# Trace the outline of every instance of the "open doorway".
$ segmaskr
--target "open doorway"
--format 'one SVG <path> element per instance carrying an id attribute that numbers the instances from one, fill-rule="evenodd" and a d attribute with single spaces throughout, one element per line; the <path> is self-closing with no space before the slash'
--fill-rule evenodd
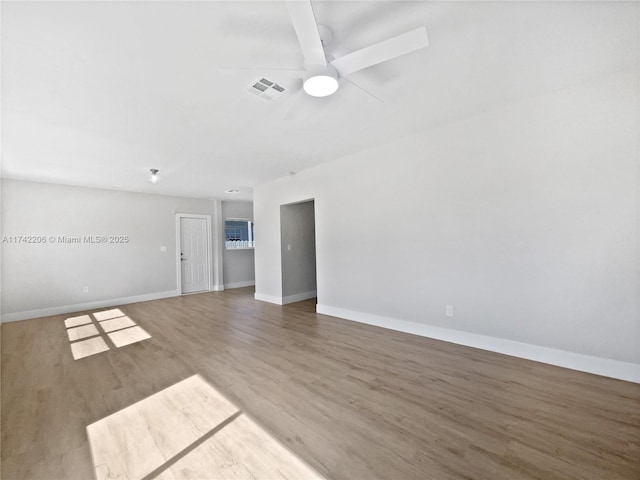
<path id="1" fill-rule="evenodd" d="M 314 199 L 280 206 L 281 248 L 282 295 L 282 305 L 316 297 L 316 257 L 315 234 L 315 210 Z"/>

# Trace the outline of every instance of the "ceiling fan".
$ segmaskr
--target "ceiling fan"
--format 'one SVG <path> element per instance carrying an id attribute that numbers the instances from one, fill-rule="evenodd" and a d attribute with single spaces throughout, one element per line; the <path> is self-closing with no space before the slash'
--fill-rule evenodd
<path id="1" fill-rule="evenodd" d="M 331 41 L 331 30 L 323 25 L 317 25 L 311 2 L 310 0 L 293 0 L 286 3 L 304 58 L 303 89 L 308 95 L 315 97 L 323 97 L 331 95 L 338 90 L 341 78 L 347 80 L 348 75 L 371 66 L 393 59 L 428 46 L 427 28 L 423 26 L 400 35 L 353 52 L 336 59 L 332 59 L 325 54 L 324 47 Z"/>
<path id="2" fill-rule="evenodd" d="M 325 53 L 325 47 L 331 42 L 332 34 L 330 27 L 317 24 L 312 5 L 310 0 L 287 0 L 285 2 L 304 57 L 304 69 L 274 68 L 241 68 L 221 69 L 219 70 L 287 71 L 292 73 L 302 80 L 302 86 L 288 89 L 291 93 L 295 93 L 284 116 L 285 119 L 290 118 L 293 111 L 299 111 L 302 105 L 308 105 L 312 97 L 326 97 L 336 92 L 343 81 L 350 84 L 377 101 L 382 102 L 377 96 L 350 80 L 348 75 L 366 68 L 404 55 L 428 46 L 427 28 L 423 26 L 397 36 L 358 50 L 335 59 Z M 252 83 L 247 90 L 268 100 L 281 97 L 285 92 L 285 88 L 275 82 L 261 78 Z"/>

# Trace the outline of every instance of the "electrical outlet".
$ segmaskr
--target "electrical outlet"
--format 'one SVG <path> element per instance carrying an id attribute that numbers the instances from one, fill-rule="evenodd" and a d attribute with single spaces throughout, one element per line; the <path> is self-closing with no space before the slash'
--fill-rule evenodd
<path id="1" fill-rule="evenodd" d="M 287 246 L 287 250 L 290 251 L 292 250 L 292 248 L 291 244 L 288 244 Z"/>
<path id="2" fill-rule="evenodd" d="M 89 292 L 89 288 L 88 286 L 84 286 L 82 289 L 83 294 L 84 293 L 88 293 Z"/>
<path id="3" fill-rule="evenodd" d="M 453 317 L 454 315 L 454 309 L 453 305 L 446 305 L 446 307 L 445 312 L 447 317 Z"/>

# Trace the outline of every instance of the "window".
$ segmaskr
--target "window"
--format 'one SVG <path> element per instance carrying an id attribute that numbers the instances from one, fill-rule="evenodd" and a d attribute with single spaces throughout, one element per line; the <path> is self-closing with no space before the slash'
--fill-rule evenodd
<path id="1" fill-rule="evenodd" d="M 225 222 L 225 249 L 247 249 L 254 248 L 254 226 L 253 221 L 245 219 L 227 219 Z"/>
<path id="2" fill-rule="evenodd" d="M 225 233 L 226 241 L 238 241 L 243 240 L 242 235 L 242 228 L 229 226 L 225 228 Z"/>

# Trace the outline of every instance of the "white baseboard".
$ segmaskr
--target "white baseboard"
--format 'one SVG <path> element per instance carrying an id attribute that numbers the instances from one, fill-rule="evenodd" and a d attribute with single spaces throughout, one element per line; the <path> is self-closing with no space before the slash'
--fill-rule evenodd
<path id="1" fill-rule="evenodd" d="M 504 339 L 444 328 L 344 309 L 325 305 L 317 304 L 318 313 L 394 330 L 481 349 L 576 370 L 628 381 L 640 384 L 640 364 L 625 362 L 555 349 Z"/>
<path id="2" fill-rule="evenodd" d="M 224 285 L 213 285 L 210 290 L 211 291 L 224 291 L 225 287 Z"/>
<path id="3" fill-rule="evenodd" d="M 275 304 L 278 305 L 282 305 L 282 298 L 280 297 L 273 296 L 259 293 L 255 292 L 253 297 L 257 300 Z"/>
<path id="4" fill-rule="evenodd" d="M 298 294 L 288 296 L 284 297 L 279 297 L 257 293 L 253 294 L 256 300 L 263 301 L 279 305 L 284 305 L 317 297 L 317 293 L 314 289 L 314 291 L 305 292 Z"/>
<path id="5" fill-rule="evenodd" d="M 60 306 L 34 310 L 18 312 L 6 314 L 2 314 L 1 319 L 2 323 L 29 319 L 55 315 L 71 313 L 98 308 L 109 307 L 129 304 L 178 296 L 179 292 L 176 290 L 171 291 L 161 292 L 103 300 L 79 304 Z"/>
<path id="6" fill-rule="evenodd" d="M 255 286 L 255 281 L 245 281 L 241 282 L 238 282 L 226 284 L 224 286 L 225 289 L 230 289 L 246 287 L 251 286 Z"/>
<path id="7" fill-rule="evenodd" d="M 313 298 L 316 298 L 317 294 L 316 290 L 313 291 L 305 292 L 298 294 L 287 296 L 282 298 L 282 304 L 284 305 L 301 301 Z"/>

